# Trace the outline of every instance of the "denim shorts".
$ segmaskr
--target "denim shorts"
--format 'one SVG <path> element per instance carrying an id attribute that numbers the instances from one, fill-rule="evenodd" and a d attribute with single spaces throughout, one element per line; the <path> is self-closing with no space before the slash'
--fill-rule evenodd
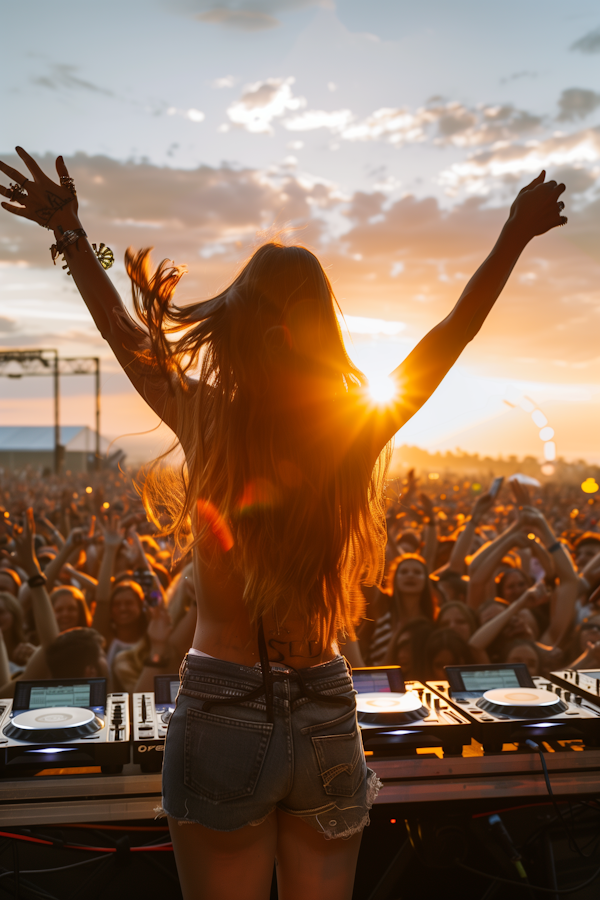
<path id="1" fill-rule="evenodd" d="M 276 808 L 300 818 L 328 838 L 349 837 L 369 824 L 369 811 L 382 783 L 366 765 L 356 714 L 355 694 L 345 661 L 341 656 L 321 665 L 297 670 L 273 667 L 272 720 L 268 722 L 261 667 L 252 668 L 217 659 L 187 655 L 182 665 L 181 682 L 174 712 L 169 723 L 163 764 L 163 811 L 177 821 L 201 824 L 218 831 L 232 831 L 248 825 L 259 825 Z M 243 696 L 254 692 L 253 699 L 243 700 Z"/>

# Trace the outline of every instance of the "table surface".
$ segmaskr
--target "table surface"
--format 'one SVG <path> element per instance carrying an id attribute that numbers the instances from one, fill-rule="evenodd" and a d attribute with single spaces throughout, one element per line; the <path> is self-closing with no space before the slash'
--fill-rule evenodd
<path id="1" fill-rule="evenodd" d="M 0 821 L 3 827 L 20 827 L 37 824 L 59 824 L 154 819 L 161 806 L 161 774 L 142 774 L 137 765 L 129 764 L 120 775 L 109 775 L 72 769 L 58 773 L 16 778 L 0 778 Z M 518 752 L 507 745 L 504 753 L 484 756 L 480 745 L 474 741 L 461 757 L 440 758 L 430 753 L 404 758 L 386 759 L 369 757 L 367 761 L 383 782 L 376 804 L 409 804 L 494 799 L 503 803 L 524 797 L 548 799 L 547 791 L 538 752 Z M 556 796 L 582 796 L 600 793 L 600 748 L 584 749 L 575 742 L 562 742 L 553 746 L 545 745 L 545 758 L 553 790 Z"/>

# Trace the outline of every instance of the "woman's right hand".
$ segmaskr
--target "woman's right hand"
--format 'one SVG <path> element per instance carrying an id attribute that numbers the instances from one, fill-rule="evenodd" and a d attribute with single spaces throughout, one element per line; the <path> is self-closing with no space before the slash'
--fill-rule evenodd
<path id="1" fill-rule="evenodd" d="M 13 202 L 1 204 L 2 208 L 15 215 L 26 218 L 43 227 L 54 229 L 63 224 L 76 226 L 78 203 L 75 191 L 67 184 L 63 183 L 70 177 L 62 156 L 57 157 L 56 168 L 60 183 L 53 182 L 43 171 L 31 156 L 18 146 L 16 151 L 29 170 L 30 177 L 0 161 L 0 169 L 9 179 L 17 185 L 17 191 L 1 184 L 0 193 Z"/>
<path id="2" fill-rule="evenodd" d="M 565 204 L 559 198 L 566 188 L 565 184 L 554 181 L 545 182 L 545 170 L 520 191 L 510 209 L 509 222 L 515 224 L 524 234 L 528 239 L 545 233 L 553 228 L 567 223 L 567 217 L 561 214 Z"/>

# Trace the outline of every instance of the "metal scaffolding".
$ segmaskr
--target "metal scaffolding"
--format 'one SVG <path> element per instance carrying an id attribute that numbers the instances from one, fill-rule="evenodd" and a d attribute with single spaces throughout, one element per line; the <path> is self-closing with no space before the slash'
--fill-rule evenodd
<path id="1" fill-rule="evenodd" d="M 95 469 L 99 470 L 101 461 L 100 446 L 100 359 L 96 357 L 82 357 L 60 358 L 56 349 L 33 349 L 31 350 L 10 350 L 0 351 L 0 376 L 17 379 L 26 376 L 52 376 L 54 392 L 54 470 L 56 474 L 60 473 L 62 461 L 62 449 L 60 439 L 60 375 L 94 375 L 95 385 Z"/>

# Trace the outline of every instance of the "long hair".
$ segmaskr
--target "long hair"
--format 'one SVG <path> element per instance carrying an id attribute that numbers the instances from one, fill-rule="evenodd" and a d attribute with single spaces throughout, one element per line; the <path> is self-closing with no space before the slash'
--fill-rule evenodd
<path id="1" fill-rule="evenodd" d="M 392 598 L 392 603 L 387 604 L 392 611 L 392 615 L 394 619 L 401 605 L 401 598 L 396 583 L 396 574 L 399 567 L 407 561 L 416 561 L 423 567 L 425 576 L 425 583 L 419 599 L 419 616 L 433 622 L 435 610 L 426 560 L 421 555 L 414 553 L 404 553 L 394 559 L 390 565 L 387 574 L 383 593 Z"/>
<path id="2" fill-rule="evenodd" d="M 232 567 L 243 580 L 245 601 L 252 623 L 267 612 L 275 613 L 280 624 L 291 610 L 304 622 L 307 635 L 331 641 L 338 631 L 352 635 L 365 605 L 359 585 L 379 583 L 382 574 L 386 533 L 382 486 L 389 459 L 389 447 L 373 464 L 369 418 L 379 413 L 366 401 L 367 378 L 351 363 L 342 341 L 331 285 L 317 258 L 305 248 L 268 243 L 258 249 L 226 290 L 206 301 L 179 308 L 171 300 L 183 270 L 163 264 L 151 275 L 149 251 L 127 252 L 126 264 L 132 283 L 136 313 L 149 332 L 150 346 L 139 358 L 165 385 L 165 400 L 173 404 L 186 461 L 178 470 L 165 468 L 163 456 L 148 469 L 141 493 L 150 518 L 174 536 L 180 551 L 194 543 L 205 557 L 232 549 Z"/>
<path id="3" fill-rule="evenodd" d="M 82 591 L 70 585 L 62 585 L 53 589 L 50 595 L 50 599 L 53 606 L 61 594 L 70 596 L 77 604 L 78 616 L 77 627 L 91 627 L 92 621 L 92 616 L 86 601 L 85 596 Z"/>

